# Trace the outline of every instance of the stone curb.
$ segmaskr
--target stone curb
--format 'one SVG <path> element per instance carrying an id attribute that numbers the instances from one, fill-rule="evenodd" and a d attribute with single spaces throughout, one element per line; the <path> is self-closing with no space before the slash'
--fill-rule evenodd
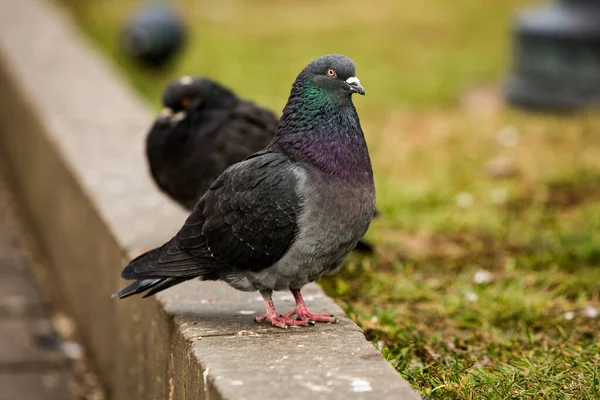
<path id="1" fill-rule="evenodd" d="M 221 283 L 188 282 L 148 299 L 134 298 L 118 302 L 109 295 L 124 284 L 118 276 L 126 261 L 143 250 L 163 243 L 180 227 L 186 215 L 159 193 L 149 178 L 143 156 L 144 135 L 153 117 L 127 86 L 78 35 L 67 17 L 43 0 L 0 0 L 0 149 L 8 159 L 23 202 L 52 266 L 52 275 L 78 325 L 81 336 L 111 399 L 384 399 L 415 399 L 420 398 L 364 337 L 359 327 L 343 316 L 341 323 L 285 331 L 253 323 L 253 316 L 264 309 L 258 294 L 238 292 Z M 343 312 L 314 284 L 305 291 L 311 308 L 317 311 Z M 275 302 L 282 310 L 293 307 L 290 294 L 277 292 Z"/>

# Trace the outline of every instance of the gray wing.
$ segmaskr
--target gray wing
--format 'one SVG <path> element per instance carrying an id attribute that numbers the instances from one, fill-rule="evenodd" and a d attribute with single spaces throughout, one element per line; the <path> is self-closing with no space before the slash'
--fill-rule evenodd
<path id="1" fill-rule="evenodd" d="M 216 269 L 226 266 L 242 270 L 260 270 L 271 266 L 283 256 L 291 246 L 298 231 L 299 199 L 295 190 L 297 179 L 293 171 L 291 162 L 284 154 L 266 149 L 229 168 L 218 178 L 205 195 L 201 198 L 182 228 L 174 238 L 162 247 L 132 261 L 124 270 L 122 276 L 127 279 L 202 276 L 214 280 Z"/>

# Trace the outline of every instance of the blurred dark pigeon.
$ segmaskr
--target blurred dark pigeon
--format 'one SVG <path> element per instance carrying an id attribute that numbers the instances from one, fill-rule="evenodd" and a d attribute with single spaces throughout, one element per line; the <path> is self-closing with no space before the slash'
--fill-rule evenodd
<path id="1" fill-rule="evenodd" d="M 225 170 L 201 198 L 179 232 L 167 243 L 132 260 L 121 273 L 122 278 L 136 281 L 113 295 L 120 298 L 145 292 L 145 297 L 190 279 L 222 280 L 240 291 L 260 291 L 266 306 L 266 314 L 256 318 L 259 323 L 265 320 L 278 327 L 313 325 L 317 321 L 334 323 L 338 321 L 333 315 L 310 313 L 301 295 L 301 288 L 324 274 L 337 271 L 343 260 L 367 231 L 374 212 L 375 194 L 372 168 L 367 146 L 351 96 L 355 93 L 364 94 L 364 90 L 355 76 L 355 64 L 343 55 L 327 55 L 313 61 L 300 73 L 295 81 L 273 140 L 267 147 Z M 296 301 L 296 308 L 284 315 L 277 314 L 271 297 L 274 290 L 290 290 Z"/>
<path id="2" fill-rule="evenodd" d="M 274 137 L 277 129 L 278 119 L 274 113 L 249 101 L 238 98 L 231 90 L 208 78 L 184 76 L 168 85 L 163 94 L 164 109 L 153 125 L 147 137 L 146 152 L 151 174 L 160 189 L 187 210 L 191 211 L 199 199 L 226 168 L 233 164 L 266 147 Z M 373 252 L 372 246 L 361 240 L 357 246 L 358 251 Z"/>
<path id="3" fill-rule="evenodd" d="M 121 45 L 127 54 L 147 67 L 156 68 L 164 66 L 179 52 L 185 43 L 186 35 L 186 30 L 181 18 L 172 8 L 165 4 L 153 4 L 142 6 L 131 15 L 122 32 L 121 39 Z"/>
<path id="4" fill-rule="evenodd" d="M 272 141 L 279 120 L 272 112 L 253 103 L 238 98 L 230 90 L 207 78 L 194 78 L 185 76 L 168 85 L 163 94 L 164 109 L 153 125 L 147 137 L 146 146 L 146 153 L 152 176 L 159 187 L 163 191 L 187 210 L 192 210 L 201 196 L 209 189 L 211 185 L 227 167 L 266 147 Z"/>

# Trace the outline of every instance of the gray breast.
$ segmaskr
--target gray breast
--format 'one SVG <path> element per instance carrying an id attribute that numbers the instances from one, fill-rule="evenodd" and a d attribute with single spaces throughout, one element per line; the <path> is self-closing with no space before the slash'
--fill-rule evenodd
<path id="1" fill-rule="evenodd" d="M 363 185 L 353 185 L 330 176 L 310 167 L 296 165 L 294 171 L 298 179 L 296 190 L 301 200 L 301 210 L 299 218 L 299 233 L 291 247 L 284 257 L 271 267 L 256 273 L 252 272 L 248 273 L 247 278 L 255 290 L 284 290 L 291 287 L 298 288 L 337 268 L 343 259 L 364 235 L 368 228 L 373 214 L 375 195 L 372 183 Z"/>

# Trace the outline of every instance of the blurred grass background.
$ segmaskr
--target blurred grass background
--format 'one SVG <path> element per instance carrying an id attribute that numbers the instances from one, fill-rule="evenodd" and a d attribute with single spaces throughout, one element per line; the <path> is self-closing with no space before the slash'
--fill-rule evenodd
<path id="1" fill-rule="evenodd" d="M 374 222 L 368 238 L 377 244 L 377 256 L 365 259 L 353 255 L 341 274 L 321 280 L 324 289 L 340 303 L 403 376 L 427 398 L 537 398 L 597 398 L 600 391 L 600 268 L 600 116 L 591 112 L 574 115 L 532 115 L 506 108 L 497 90 L 510 64 L 510 22 L 513 11 L 529 1 L 505 0 L 342 1 L 178 0 L 190 30 L 190 41 L 182 57 L 171 69 L 158 73 L 141 69 L 120 52 L 118 37 L 125 18 L 140 3 L 132 0 L 55 0 L 67 6 L 89 37 L 157 110 L 164 83 L 183 74 L 207 75 L 234 89 L 239 94 L 278 111 L 282 109 L 294 77 L 309 60 L 326 53 L 342 53 L 353 58 L 368 96 L 355 99 L 373 157 L 381 218 Z"/>
<path id="2" fill-rule="evenodd" d="M 359 76 L 369 88 L 370 99 L 364 107 L 374 111 L 383 111 L 400 106 L 424 106 L 455 103 L 458 93 L 472 85 L 495 80 L 505 70 L 509 51 L 506 30 L 508 20 L 514 7 L 525 2 L 516 0 L 493 2 L 425 0 L 416 5 L 406 1 L 382 0 L 367 4 L 358 0 L 325 2 L 314 0 L 292 2 L 283 0 L 267 1 L 224 0 L 217 2 L 202 0 L 176 0 L 190 29 L 190 43 L 185 55 L 169 74 L 157 76 L 150 71 L 143 71 L 123 57 L 119 48 L 119 35 L 124 19 L 142 2 L 133 0 L 60 0 L 70 8 L 97 44 L 111 55 L 129 75 L 135 86 L 156 105 L 167 78 L 192 72 L 210 76 L 235 88 L 239 94 L 279 110 L 283 108 L 292 82 L 302 66 L 319 55 L 335 52 L 347 55 L 357 63 Z"/>

